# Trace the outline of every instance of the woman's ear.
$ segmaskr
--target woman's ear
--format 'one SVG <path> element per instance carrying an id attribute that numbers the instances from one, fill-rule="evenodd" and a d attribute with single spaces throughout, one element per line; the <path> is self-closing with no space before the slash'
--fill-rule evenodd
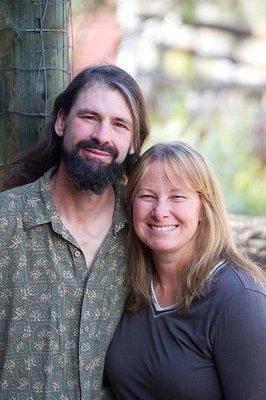
<path id="1" fill-rule="evenodd" d="M 203 199 L 201 195 L 202 194 L 199 194 L 200 200 L 200 207 L 199 216 L 198 223 L 202 222 L 202 221 L 205 217 L 205 209 L 203 203 L 204 200 Z"/>
<path id="2" fill-rule="evenodd" d="M 63 109 L 60 109 L 57 115 L 54 129 L 55 129 L 56 134 L 60 137 L 63 137 L 64 133 L 66 117 L 65 112 L 64 113 Z"/>

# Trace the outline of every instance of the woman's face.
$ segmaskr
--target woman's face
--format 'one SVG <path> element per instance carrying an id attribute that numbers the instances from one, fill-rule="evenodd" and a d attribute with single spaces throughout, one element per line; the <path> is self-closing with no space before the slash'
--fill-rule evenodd
<path id="1" fill-rule="evenodd" d="M 140 186 L 133 204 L 133 223 L 135 231 L 140 240 L 146 244 L 152 251 L 154 255 L 158 254 L 167 253 L 183 259 L 184 255 L 189 254 L 195 242 L 195 234 L 197 230 L 200 219 L 201 209 L 201 202 L 198 193 L 188 185 L 174 185 L 167 177 L 164 171 L 160 167 L 160 161 L 154 161 L 148 167 L 148 171 L 141 181 Z M 180 180 L 178 176 L 173 176 L 172 182 L 179 182 Z"/>

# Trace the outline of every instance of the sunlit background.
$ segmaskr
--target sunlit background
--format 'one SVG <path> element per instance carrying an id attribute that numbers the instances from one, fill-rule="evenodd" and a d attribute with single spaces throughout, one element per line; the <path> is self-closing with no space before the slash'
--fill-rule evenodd
<path id="1" fill-rule="evenodd" d="M 183 140 L 197 147 L 211 162 L 218 175 L 224 191 L 228 208 L 232 213 L 266 215 L 266 13 L 266 0 L 260 0 L 163 0 L 120 0 L 114 1 L 72 0 L 72 66 L 74 75 L 87 65 L 102 62 L 111 62 L 125 69 L 135 77 L 143 91 L 147 102 L 151 125 L 151 140 L 147 145 L 160 141 Z"/>

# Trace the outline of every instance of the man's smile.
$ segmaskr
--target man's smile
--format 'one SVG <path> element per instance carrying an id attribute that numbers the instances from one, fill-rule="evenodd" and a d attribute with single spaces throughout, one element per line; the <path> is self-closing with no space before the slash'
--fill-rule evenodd
<path id="1" fill-rule="evenodd" d="M 81 148 L 81 152 L 86 153 L 88 156 L 97 158 L 102 159 L 104 159 L 114 157 L 108 152 L 107 152 L 93 148 Z"/>

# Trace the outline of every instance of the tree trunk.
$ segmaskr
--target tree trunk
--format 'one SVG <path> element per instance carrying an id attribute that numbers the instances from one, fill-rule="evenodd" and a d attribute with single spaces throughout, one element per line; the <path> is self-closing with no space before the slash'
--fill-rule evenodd
<path id="1" fill-rule="evenodd" d="M 32 144 L 37 141 L 50 114 L 55 96 L 63 90 L 70 78 L 69 63 L 68 25 L 70 6 L 70 0 L 1 0 L 0 9 L 0 161 L 3 165 L 7 160 L 24 151 Z"/>

